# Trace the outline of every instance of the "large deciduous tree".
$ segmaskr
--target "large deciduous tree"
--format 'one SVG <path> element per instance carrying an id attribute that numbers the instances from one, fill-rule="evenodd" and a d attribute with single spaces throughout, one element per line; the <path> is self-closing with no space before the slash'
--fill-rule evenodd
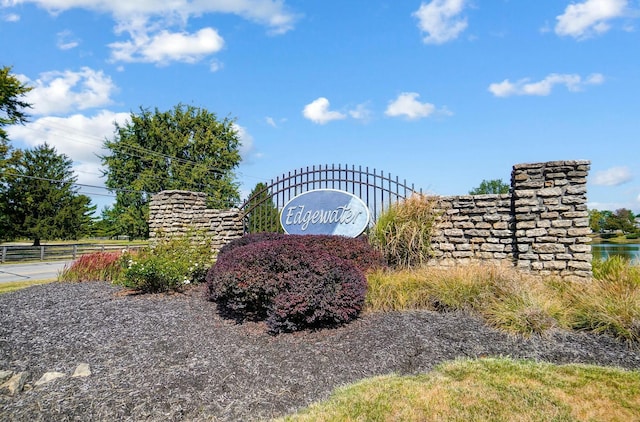
<path id="1" fill-rule="evenodd" d="M 0 195 L 0 213 L 6 217 L 1 223 L 0 232 L 8 239 L 22 237 L 31 238 L 35 247 L 39 245 L 41 240 L 62 239 L 77 239 L 90 231 L 95 206 L 91 206 L 89 197 L 77 193 L 76 178 L 72 170 L 72 162 L 65 154 L 59 154 L 46 143 L 31 150 L 15 151 L 5 172 L 5 178 Z"/>
<path id="2" fill-rule="evenodd" d="M 470 195 L 491 194 L 505 194 L 509 192 L 510 186 L 502 181 L 501 179 L 496 179 L 492 180 L 483 180 L 478 187 L 475 188 L 468 192 Z"/>
<path id="3" fill-rule="evenodd" d="M 11 67 L 5 66 L 0 69 L 0 173 L 2 170 L 9 151 L 8 136 L 4 128 L 9 125 L 25 123 L 29 117 L 24 110 L 32 106 L 22 99 L 32 88 L 28 86 L 11 73 Z"/>
<path id="4" fill-rule="evenodd" d="M 150 110 L 141 108 L 139 113 L 132 113 L 128 122 L 121 126 L 117 124 L 114 137 L 105 141 L 104 146 L 109 152 L 100 157 L 107 170 L 103 171 L 107 177 L 106 186 L 116 192 L 116 202 L 108 214 L 120 232 L 134 238 L 148 237 L 148 205 L 151 195 L 160 191 L 174 189 L 206 192 L 209 207 L 222 208 L 231 206 L 239 200 L 238 188 L 233 171 L 238 165 L 241 159 L 239 151 L 240 141 L 232 119 L 227 118 L 220 120 L 213 113 L 201 108 L 179 104 L 169 111 Z"/>

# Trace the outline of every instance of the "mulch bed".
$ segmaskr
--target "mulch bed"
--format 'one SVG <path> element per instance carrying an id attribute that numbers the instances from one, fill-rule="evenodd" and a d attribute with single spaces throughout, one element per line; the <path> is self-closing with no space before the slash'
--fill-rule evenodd
<path id="1" fill-rule="evenodd" d="M 640 350 L 607 337 L 556 330 L 543 337 L 522 338 L 505 334 L 490 328 L 477 318 L 460 312 L 442 314 L 428 311 L 415 311 L 366 314 L 350 324 L 334 329 L 271 336 L 261 323 L 236 324 L 217 315 L 215 304 L 205 301 L 199 288 L 193 288 L 183 294 L 133 295 L 104 282 L 56 283 L 32 287 L 0 296 L 0 369 L 30 372 L 29 383 L 34 383 L 44 372 L 57 371 L 70 375 L 80 363 L 89 363 L 92 374 L 86 378 L 66 377 L 12 396 L 0 395 L 0 419 L 21 421 L 114 420 L 208 421 L 213 420 L 262 420 L 288 414 L 315 401 L 326 399 L 336 387 L 370 377 L 389 373 L 410 374 L 428 371 L 440 362 L 462 357 L 506 356 L 558 363 L 584 363 L 640 369 Z"/>

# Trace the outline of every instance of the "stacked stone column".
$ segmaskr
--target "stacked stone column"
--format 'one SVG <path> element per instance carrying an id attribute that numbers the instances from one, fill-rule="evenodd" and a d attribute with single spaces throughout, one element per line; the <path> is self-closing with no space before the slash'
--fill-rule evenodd
<path id="1" fill-rule="evenodd" d="M 515 263 L 518 268 L 545 275 L 558 275 L 562 277 L 581 278 L 591 278 L 591 256 L 590 235 L 591 231 L 589 227 L 586 191 L 587 176 L 590 168 L 590 161 L 581 160 L 577 161 L 558 161 L 542 163 L 514 165 L 512 173 L 512 196 L 515 225 Z"/>
<path id="2" fill-rule="evenodd" d="M 242 236 L 244 231 L 243 223 L 240 211 L 236 209 L 220 210 L 206 208 L 206 194 L 201 192 L 194 192 L 175 190 L 161 191 L 152 197 L 149 208 L 149 218 L 150 236 L 152 240 L 161 236 L 182 236 L 194 231 L 211 237 L 212 249 L 216 252 L 225 244 L 234 239 Z"/>

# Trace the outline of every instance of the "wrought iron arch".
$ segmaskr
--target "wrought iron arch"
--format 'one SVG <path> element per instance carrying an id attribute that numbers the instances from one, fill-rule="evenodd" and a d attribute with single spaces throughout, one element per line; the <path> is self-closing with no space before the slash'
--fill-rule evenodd
<path id="1" fill-rule="evenodd" d="M 360 166 L 328 164 L 297 169 L 271 180 L 264 188 L 256 192 L 242 204 L 240 208 L 245 222 L 245 232 L 249 233 L 253 232 L 276 231 L 280 230 L 279 217 L 279 212 L 290 199 L 306 191 L 317 189 L 336 189 L 349 192 L 357 196 L 365 202 L 369 208 L 373 222 L 390 205 L 408 197 L 415 193 L 422 193 L 422 189 L 416 190 L 414 184 L 409 185 L 406 180 L 400 180 L 398 176 L 393 177 L 390 173 Z"/>

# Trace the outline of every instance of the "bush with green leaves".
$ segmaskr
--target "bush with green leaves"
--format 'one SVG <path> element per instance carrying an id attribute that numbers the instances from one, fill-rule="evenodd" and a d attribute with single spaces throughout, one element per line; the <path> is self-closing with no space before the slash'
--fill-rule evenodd
<path id="1" fill-rule="evenodd" d="M 179 291 L 189 284 L 204 283 L 207 271 L 213 263 L 214 257 L 211 248 L 210 240 L 201 236 L 187 235 L 183 236 L 160 238 L 154 246 L 135 255 L 126 254 L 120 259 L 125 269 L 119 281 L 123 286 L 147 293 L 165 292 L 170 290 Z"/>

